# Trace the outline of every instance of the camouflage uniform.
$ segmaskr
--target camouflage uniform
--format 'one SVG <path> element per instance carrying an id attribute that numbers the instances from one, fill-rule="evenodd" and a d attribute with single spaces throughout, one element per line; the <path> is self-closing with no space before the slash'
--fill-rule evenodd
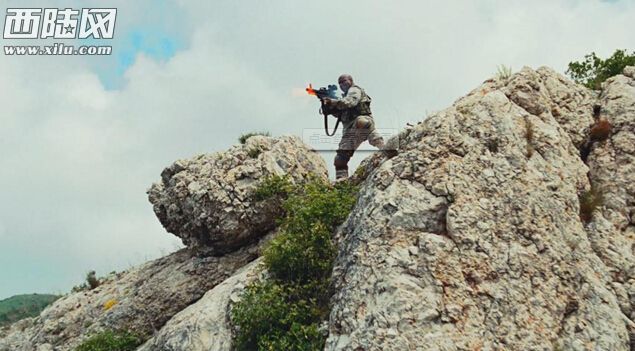
<path id="1" fill-rule="evenodd" d="M 353 155 L 356 149 L 367 139 L 371 145 L 380 148 L 384 145 L 383 139 L 380 134 L 376 131 L 374 122 L 370 108 L 371 99 L 362 88 L 356 85 L 352 85 L 341 99 L 334 101 L 331 107 L 333 111 L 333 115 L 340 117 L 342 123 L 344 128 L 342 138 L 339 144 L 334 163 L 336 171 L 336 178 L 343 178 L 348 176 L 348 162 Z"/>

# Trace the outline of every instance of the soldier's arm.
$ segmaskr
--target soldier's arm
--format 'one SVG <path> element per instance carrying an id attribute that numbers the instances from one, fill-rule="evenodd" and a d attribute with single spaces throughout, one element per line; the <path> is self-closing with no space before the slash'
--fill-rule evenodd
<path id="1" fill-rule="evenodd" d="M 336 108 L 332 102 L 332 101 L 336 101 L 334 100 L 325 100 L 325 102 L 322 106 L 321 111 L 321 113 L 325 113 L 329 115 L 331 115 L 335 117 L 340 117 L 342 113 L 342 111 Z"/>
<path id="2" fill-rule="evenodd" d="M 361 90 L 357 87 L 351 87 L 347 93 L 346 96 L 338 100 L 334 101 L 334 107 L 341 110 L 351 108 L 356 106 L 361 101 L 362 95 Z"/>
<path id="3" fill-rule="evenodd" d="M 333 113 L 330 114 L 335 117 L 340 118 L 342 114 L 342 111 L 336 110 L 337 111 L 333 111 Z"/>

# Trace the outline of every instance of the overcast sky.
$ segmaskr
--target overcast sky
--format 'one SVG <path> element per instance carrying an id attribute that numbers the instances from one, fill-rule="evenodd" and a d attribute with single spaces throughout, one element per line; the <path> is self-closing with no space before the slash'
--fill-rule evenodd
<path id="1" fill-rule="evenodd" d="M 564 74 L 567 63 L 593 51 L 604 58 L 618 48 L 635 49 L 635 1 L 552 1 L 256 1 L 250 3 L 234 1 L 142 1 L 2 0 L 1 23 L 5 20 L 6 7 L 53 7 L 62 8 L 117 7 L 118 11 L 114 40 L 91 41 L 97 45 L 113 45 L 113 54 L 106 57 L 84 56 L 24 57 L 0 55 L 0 299 L 19 293 L 46 292 L 61 293 L 82 282 L 87 271 L 93 269 L 100 275 L 127 268 L 177 249 L 180 240 L 165 231 L 155 217 L 144 191 L 159 178 L 163 168 L 180 158 L 228 149 L 243 132 L 259 130 L 302 136 L 308 128 L 321 132 L 322 123 L 315 98 L 303 95 L 303 89 L 310 81 L 315 86 L 335 83 L 339 74 L 347 72 L 373 97 L 374 117 L 379 128 L 397 130 L 447 106 L 494 74 L 501 63 L 517 69 L 547 65 Z M 350 164 L 355 167 L 365 154 L 356 154 Z M 65 45 L 82 45 L 79 39 L 64 41 Z M 332 154 L 324 154 L 332 174 Z M 2 40 L 2 46 L 22 43 L 15 40 Z M 48 39 L 48 45 L 61 40 Z"/>

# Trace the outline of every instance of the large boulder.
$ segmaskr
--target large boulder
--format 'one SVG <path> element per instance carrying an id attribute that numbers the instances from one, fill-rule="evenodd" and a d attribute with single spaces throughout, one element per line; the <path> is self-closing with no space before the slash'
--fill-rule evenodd
<path id="1" fill-rule="evenodd" d="M 612 189 L 605 207 L 594 216 L 614 218 L 620 231 L 616 242 L 610 240 L 617 230 L 610 228 L 598 239 L 579 215 L 579 195 L 590 188 L 588 169 L 578 150 L 586 144 L 588 132 L 595 122 L 595 93 L 574 84 L 549 68 L 525 69 L 506 80 L 489 80 L 449 107 L 398 135 L 399 156 L 387 160 L 375 155 L 364 161 L 354 181 L 361 183 L 359 202 L 336 235 L 341 246 L 334 271 L 334 292 L 326 350 L 630 350 L 631 313 L 633 253 L 632 216 L 628 219 L 635 180 L 633 169 L 633 80 L 621 75 L 606 83 L 601 101 L 606 114 L 618 128 L 607 146 L 592 146 L 591 163 L 601 162 L 600 148 L 606 148 L 607 158 L 595 172 Z"/>
<path id="2" fill-rule="evenodd" d="M 224 152 L 200 155 L 190 159 L 178 160 L 161 173 L 162 180 L 152 185 L 148 192 L 155 213 L 167 231 L 181 238 L 184 244 L 218 254 L 229 252 L 257 239 L 275 227 L 275 220 L 281 213 L 280 202 L 275 199 L 259 201 L 254 197 L 254 191 L 262 179 L 268 176 L 281 176 L 288 175 L 291 182 L 299 182 L 312 175 L 326 179 L 328 174 L 324 161 L 315 151 L 310 149 L 296 136 L 285 136 L 274 138 L 263 136 L 252 136 L 246 140 L 245 144 L 235 146 Z"/>

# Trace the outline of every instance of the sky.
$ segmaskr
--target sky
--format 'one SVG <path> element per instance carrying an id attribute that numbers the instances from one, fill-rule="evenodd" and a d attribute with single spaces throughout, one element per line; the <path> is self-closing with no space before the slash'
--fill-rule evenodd
<path id="1" fill-rule="evenodd" d="M 545 65 L 564 73 L 569 62 L 579 60 L 592 51 L 605 58 L 616 49 L 635 50 L 635 0 L 500 1 L 333 1 L 311 2 L 266 0 L 257 2 L 172 0 L 103 1 L 53 0 L 1 0 L 0 24 L 4 25 L 6 8 L 118 8 L 113 39 L 61 39 L 32 40 L 0 39 L 0 46 L 64 43 L 70 45 L 113 45 L 113 54 L 106 56 L 10 56 L 0 52 L 0 291 L 0 299 L 23 293 L 64 293 L 83 281 L 89 269 L 100 275 L 129 268 L 181 248 L 180 240 L 163 229 L 153 212 L 145 191 L 160 178 L 161 171 L 175 160 L 228 149 L 242 133 L 268 130 L 273 136 L 323 134 L 317 99 L 304 94 L 304 86 L 335 84 L 339 74 L 350 73 L 372 98 L 376 127 L 389 134 L 445 108 L 496 73 L 498 65 L 510 66 L 514 72 L 525 66 L 536 68 Z M 369 152 L 361 150 L 350 160 L 351 172 Z M 322 153 L 333 177 L 333 152 Z"/>

